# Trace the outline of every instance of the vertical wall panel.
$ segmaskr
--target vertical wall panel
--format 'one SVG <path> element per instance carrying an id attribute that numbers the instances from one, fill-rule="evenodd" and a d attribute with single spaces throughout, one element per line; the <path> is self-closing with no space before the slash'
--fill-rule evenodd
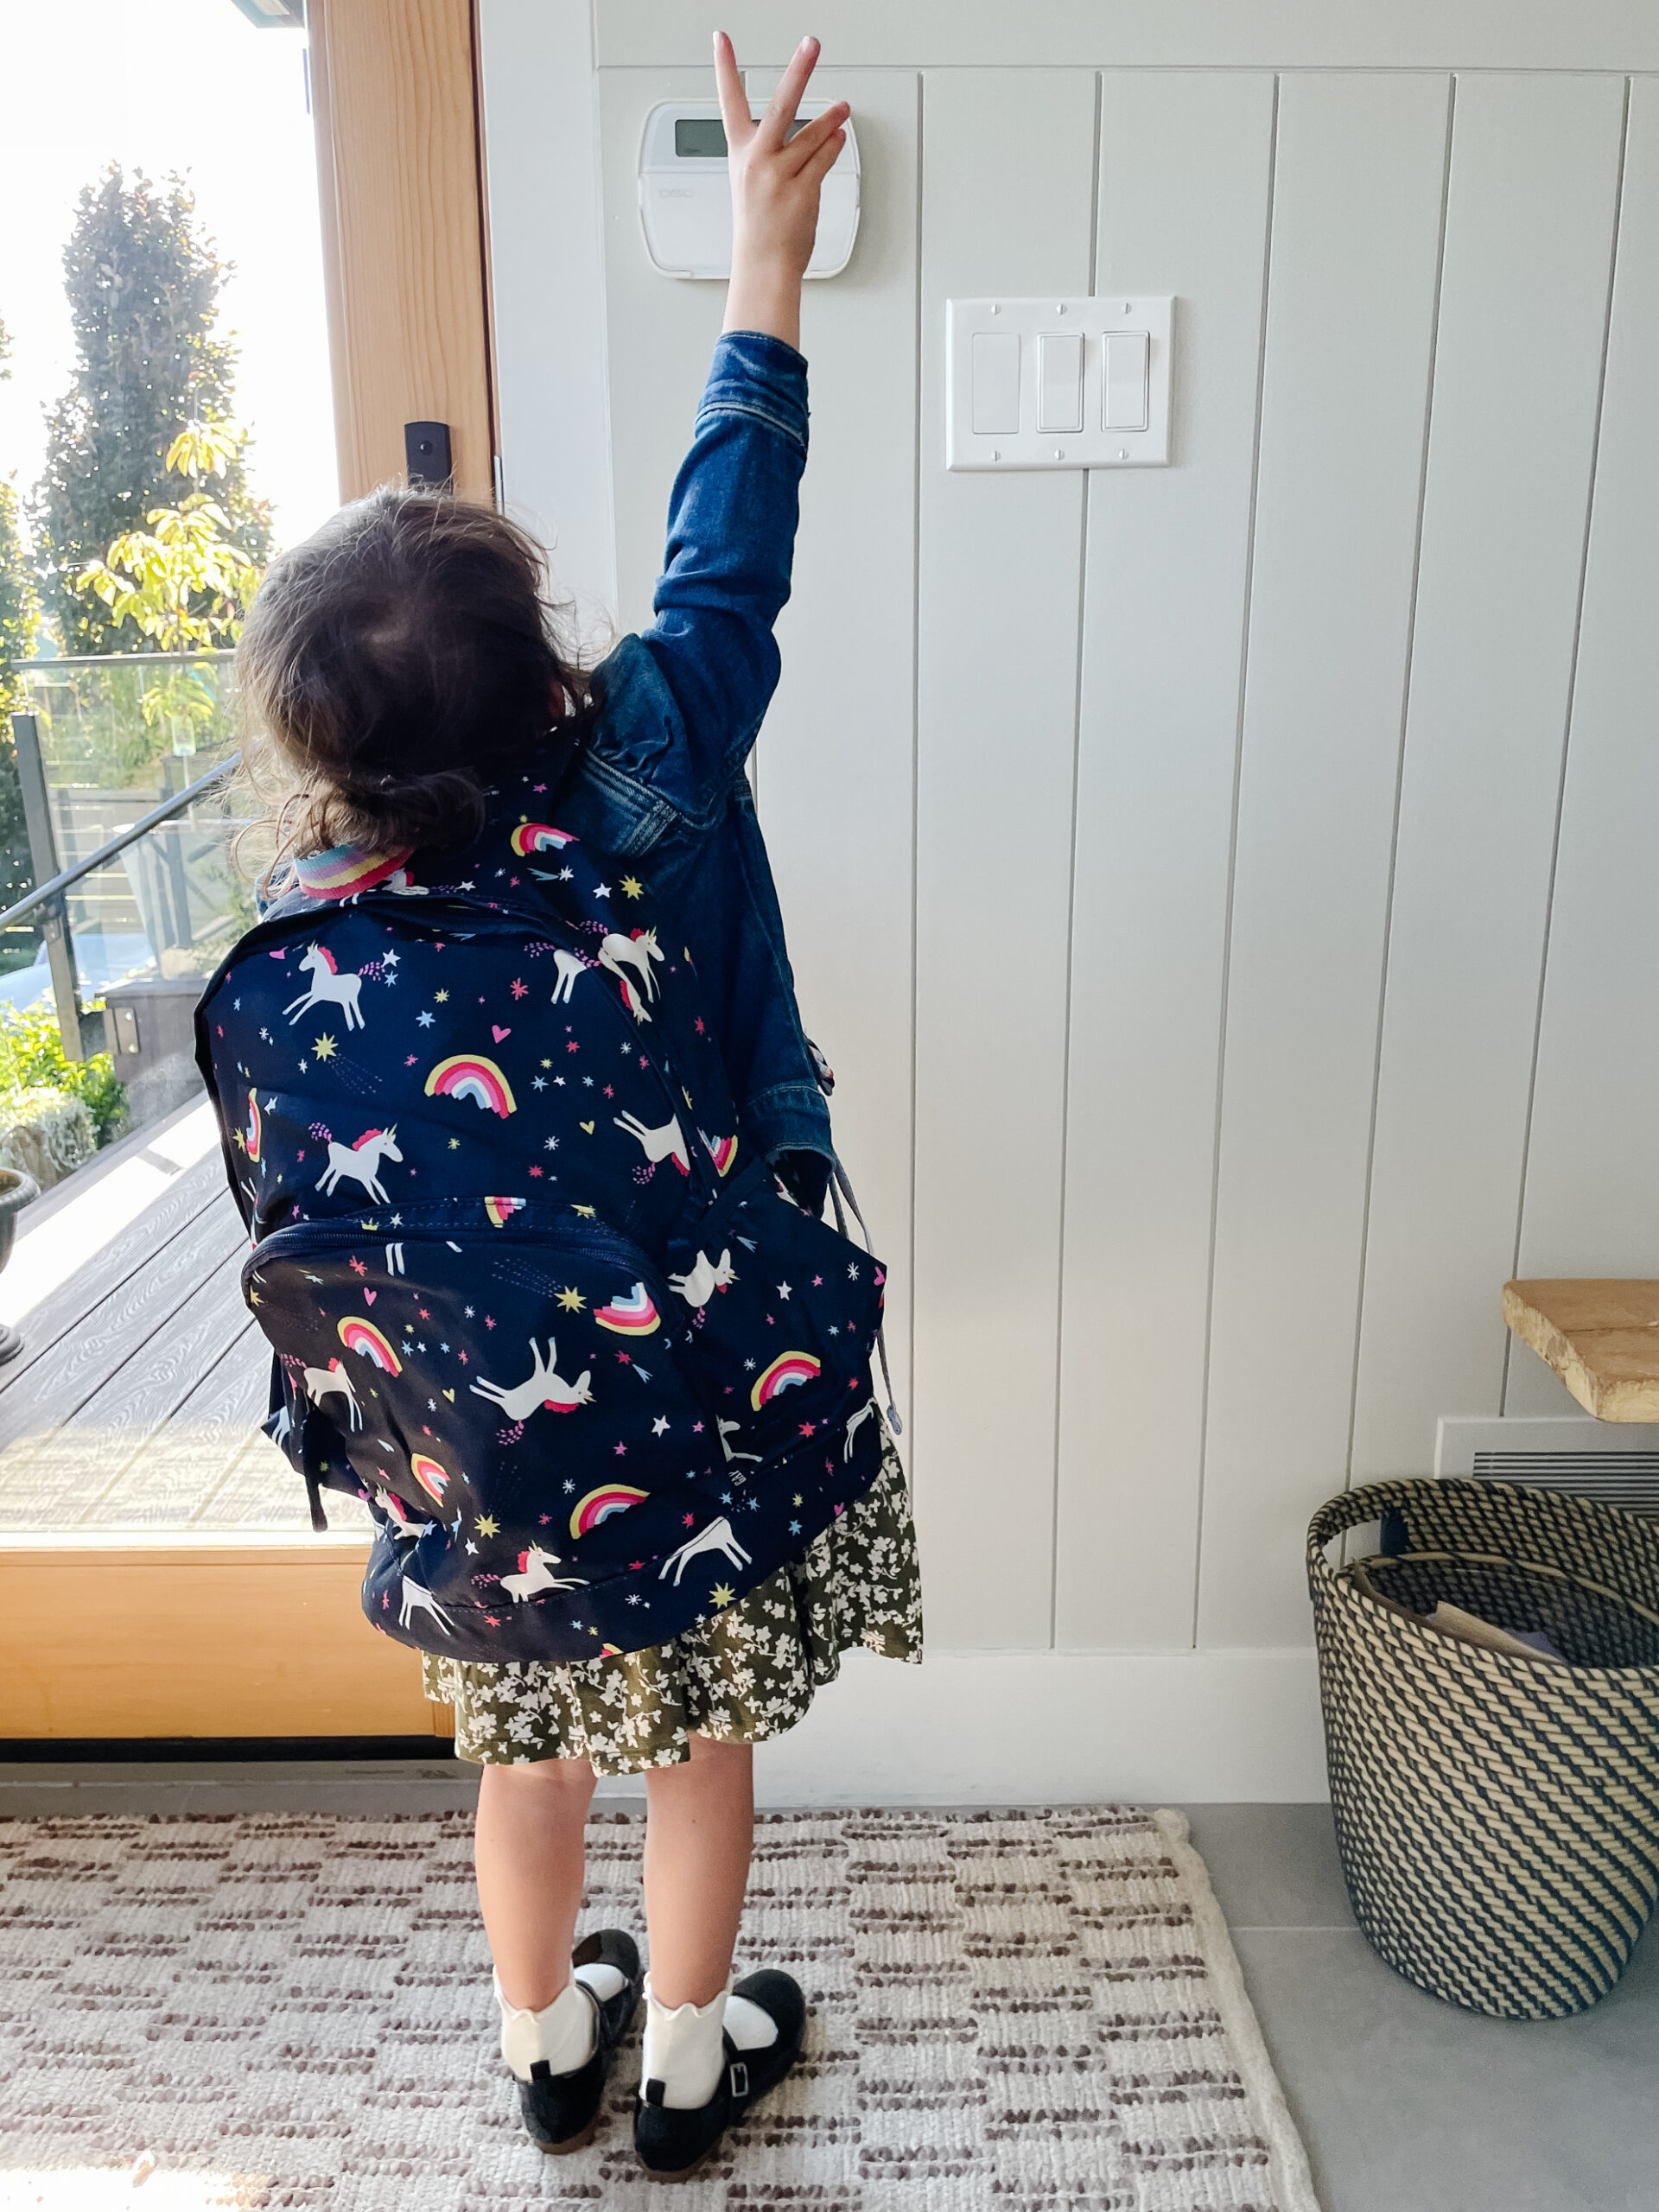
<path id="1" fill-rule="evenodd" d="M 1459 81 L 1382 1056 L 1354 1449 L 1356 1478 L 1427 1468 L 1439 1414 L 1496 1412 L 1506 1348 L 1498 1293 L 1513 1264 L 1526 1116 L 1600 377 L 1624 100 L 1620 79 L 1471 77 Z"/>
<path id="2" fill-rule="evenodd" d="M 1438 76 L 1287 77 L 1281 87 L 1256 517 L 1223 1080 L 1198 1624 L 1200 1643 L 1290 1643 L 1306 1633 L 1300 1542 L 1310 1507 L 1341 1482 L 1347 1449 L 1367 1157 L 1442 203 L 1449 86 Z"/>
<path id="3" fill-rule="evenodd" d="M 943 71 L 925 79 L 917 883 L 915 1481 L 931 1635 L 943 1645 L 1047 1645 L 1051 1634 L 1063 1077 L 1083 499 L 1081 474 L 947 474 L 944 464 L 944 303 L 950 296 L 1087 292 L 1090 282 L 1096 87 L 1092 73 Z"/>
<path id="4" fill-rule="evenodd" d="M 1652 1275 L 1659 1263 L 1659 1178 L 1652 1171 L 1659 1084 L 1659 871 L 1654 861 L 1659 793 L 1659 84 L 1643 79 L 1633 85 L 1599 455 L 1549 945 L 1521 1249 L 1523 1274 Z M 1548 1370 L 1520 1348 L 1511 1353 L 1509 1406 L 1527 1369 Z"/>
<path id="5" fill-rule="evenodd" d="M 861 220 L 854 262 L 841 278 L 804 287 L 802 345 L 810 364 L 811 431 L 791 601 L 778 627 L 785 673 L 759 747 L 760 810 L 784 906 L 803 1019 L 836 1069 L 835 1133 L 880 1253 L 890 1264 L 887 1328 L 895 1389 L 909 1408 L 912 963 L 912 953 L 918 79 L 909 73 L 836 73 L 815 74 L 814 95 L 848 98 L 854 110 L 861 168 Z"/>
<path id="6" fill-rule="evenodd" d="M 596 87 L 593 71 L 591 10 L 586 0 L 480 0 L 479 42 L 486 112 L 491 256 L 503 474 L 509 511 L 551 546 L 560 585 L 578 594 L 589 619 L 607 617 L 615 602 L 615 562 L 610 472 Z"/>
<path id="7" fill-rule="evenodd" d="M 711 69 L 602 71 L 600 75 L 606 283 L 619 617 L 623 629 L 639 628 L 651 620 L 651 594 L 662 565 L 669 493 L 690 437 L 695 412 L 724 315 L 726 287 L 719 283 L 674 279 L 658 273 L 647 260 L 636 195 L 639 153 L 645 117 L 658 102 L 672 98 L 703 100 L 713 96 Z"/>
<path id="8" fill-rule="evenodd" d="M 1109 73 L 1102 90 L 1097 291 L 1176 293 L 1173 467 L 1090 476 L 1073 925 L 1058 1510 L 1056 1639 L 1061 1645 L 1181 1646 L 1192 1642 L 1222 988 L 1272 149 L 1274 83 L 1270 75 Z"/>

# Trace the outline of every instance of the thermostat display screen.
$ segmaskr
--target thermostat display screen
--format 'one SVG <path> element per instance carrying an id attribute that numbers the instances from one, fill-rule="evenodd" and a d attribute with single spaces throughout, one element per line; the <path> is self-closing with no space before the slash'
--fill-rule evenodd
<path id="1" fill-rule="evenodd" d="M 727 158 L 728 149 L 722 122 L 717 118 L 688 118 L 676 117 L 674 130 L 675 154 L 681 158 Z"/>
<path id="2" fill-rule="evenodd" d="M 722 122 L 717 118 L 695 118 L 681 116 L 675 118 L 674 133 L 675 152 L 678 158 L 727 158 L 728 149 Z M 789 125 L 785 137 L 788 143 L 805 125 L 805 121 L 798 118 Z"/>

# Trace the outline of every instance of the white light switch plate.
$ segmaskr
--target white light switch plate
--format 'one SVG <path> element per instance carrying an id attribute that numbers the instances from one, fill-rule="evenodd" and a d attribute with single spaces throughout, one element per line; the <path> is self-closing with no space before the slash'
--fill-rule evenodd
<path id="1" fill-rule="evenodd" d="M 1109 295 L 1093 297 L 989 298 L 946 301 L 946 463 L 951 470 L 1013 470 L 1160 466 L 1168 462 L 1173 310 L 1172 296 Z M 1046 433 L 1038 427 L 1042 398 L 1040 339 L 1058 335 L 1083 337 L 1082 430 Z M 1148 341 L 1145 428 L 1109 428 L 1105 340 L 1111 334 L 1144 331 Z M 982 381 L 989 367 L 1000 388 L 991 397 L 1004 401 L 1010 366 L 1008 338 L 1018 339 L 1018 427 L 976 431 L 975 340 L 992 335 L 1006 342 L 977 349 Z M 981 392 L 978 419 L 1011 420 Z M 1124 412 L 1124 393 L 1116 391 L 1116 411 Z"/>

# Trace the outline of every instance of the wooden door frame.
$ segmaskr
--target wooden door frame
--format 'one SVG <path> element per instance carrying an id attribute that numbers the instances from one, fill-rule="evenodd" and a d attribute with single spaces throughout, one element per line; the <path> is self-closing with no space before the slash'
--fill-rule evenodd
<path id="1" fill-rule="evenodd" d="M 405 423 L 436 419 L 450 425 L 456 494 L 493 505 L 497 450 L 481 95 L 475 0 L 308 0 L 307 12 L 341 499 L 349 501 L 404 474 Z"/>
<path id="2" fill-rule="evenodd" d="M 340 1534 L 275 1538 L 264 1531 L 245 1541 L 176 1531 L 125 1531 L 105 1548 L 54 1535 L 7 1535 L 0 1542 L 6 1597 L 0 1630 L 5 1735 L 14 1739 L 232 1738 L 453 1735 L 453 1712 L 424 1700 L 418 1654 L 373 1631 L 363 1616 L 359 1596 L 369 1549 L 362 1537 Z"/>
<path id="3" fill-rule="evenodd" d="M 418 1655 L 368 1626 L 358 1595 L 369 1550 L 360 1535 L 229 1537 L 163 1530 L 126 1533 L 96 1554 L 96 1605 L 88 1610 L 89 1544 L 59 1534 L 0 1535 L 0 1732 L 15 1739 L 453 1735 L 453 1712 L 424 1700 Z M 435 420 L 449 424 L 457 496 L 494 503 L 496 435 L 475 0 L 308 0 L 307 13 L 340 492 L 349 500 L 404 474 L 404 423 Z"/>

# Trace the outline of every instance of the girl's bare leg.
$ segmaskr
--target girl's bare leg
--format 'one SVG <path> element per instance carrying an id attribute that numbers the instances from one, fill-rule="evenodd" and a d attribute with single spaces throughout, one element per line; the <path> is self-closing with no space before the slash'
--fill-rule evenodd
<path id="1" fill-rule="evenodd" d="M 729 1974 L 748 1874 L 753 1823 L 752 1748 L 748 1744 L 725 1744 L 693 1733 L 687 1763 L 646 1771 L 648 1819 L 643 1866 L 652 1993 L 658 2005 L 671 2010 L 683 2005 L 706 2005 L 724 1990 Z"/>
<path id="2" fill-rule="evenodd" d="M 583 1888 L 585 1825 L 595 1778 L 587 1761 L 545 1760 L 519 1765 L 485 1764 L 482 1772 L 475 1829 L 475 1869 L 483 1919 L 503 1996 L 515 2007 L 538 2012 L 551 2005 L 569 1981 L 575 1926 Z"/>

